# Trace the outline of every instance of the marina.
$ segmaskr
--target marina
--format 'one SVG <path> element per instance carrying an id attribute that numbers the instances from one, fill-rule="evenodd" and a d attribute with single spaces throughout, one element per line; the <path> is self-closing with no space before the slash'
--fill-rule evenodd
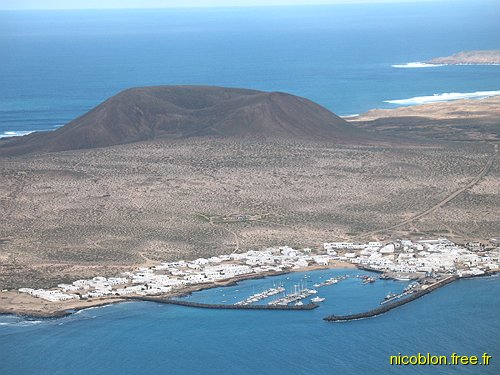
<path id="1" fill-rule="evenodd" d="M 295 285 L 294 288 L 295 289 L 293 293 L 288 294 L 281 298 L 275 300 L 268 303 L 268 305 L 273 306 L 284 305 L 288 305 L 294 302 L 296 305 L 300 305 L 303 303 L 302 300 L 318 292 L 314 289 L 309 289 L 305 288 L 303 289 Z"/>
<path id="2" fill-rule="evenodd" d="M 353 277 L 337 285 L 320 289 L 318 294 L 327 299 L 313 310 L 254 310 L 244 309 L 230 310 L 199 308 L 151 302 L 134 301 L 88 310 L 59 319 L 36 319 L 32 321 L 12 316 L 0 316 L 4 355 L 2 361 L 7 374 L 30 374 L 31 369 L 43 362 L 45 374 L 57 374 L 60 367 L 67 373 L 82 375 L 91 371 L 96 374 L 112 373 L 111 368 L 122 365 L 122 373 L 157 373 L 162 371 L 153 361 L 160 357 L 162 367 L 169 373 L 228 373 L 227 366 L 215 361 L 207 371 L 207 357 L 198 355 L 202 351 L 212 348 L 210 353 L 229 363 L 236 356 L 246 359 L 243 374 L 263 374 L 267 367 L 261 361 L 279 361 L 280 375 L 297 373 L 296 356 L 303 355 L 319 358 L 310 364 L 309 371 L 316 374 L 332 374 L 317 362 L 335 361 L 339 373 L 350 374 L 348 365 L 363 355 L 364 361 L 359 361 L 359 368 L 368 374 L 373 363 L 384 365 L 388 348 L 379 343 L 392 340 L 404 350 L 410 350 L 408 336 L 412 336 L 413 344 L 437 352 L 449 342 L 449 332 L 457 325 L 462 326 L 461 333 L 470 337 L 480 334 L 481 340 L 470 340 L 465 343 L 457 343 L 456 351 L 478 353 L 486 347 L 496 348 L 497 336 L 489 324 L 467 324 L 474 315 L 480 323 L 498 320 L 495 308 L 498 304 L 498 278 L 480 278 L 455 282 L 407 305 L 408 308 L 395 309 L 374 319 L 366 319 L 343 324 L 330 324 L 321 319 L 331 313 L 345 315 L 374 309 L 389 291 L 400 293 L 408 284 L 385 279 L 366 286 Z M 302 280 L 302 274 L 298 273 L 263 279 L 246 280 L 230 287 L 209 289 L 193 293 L 191 300 L 219 304 L 222 300 L 239 301 L 258 291 L 269 288 L 273 281 L 294 284 Z M 359 270 L 327 270 L 307 273 L 314 283 L 348 273 L 359 274 Z M 96 347 L 92 359 L 76 348 L 82 345 Z M 334 357 L 329 350 L 317 350 L 318 346 L 336 348 Z M 189 363 L 183 360 L 187 355 L 190 359 L 189 364 L 196 367 L 196 371 L 186 370 Z M 490 374 L 498 372 L 498 362 L 494 362 Z M 433 335 L 422 333 L 421 326 L 426 326 Z M 143 350 L 151 344 L 157 346 L 156 351 Z M 281 355 L 270 354 L 277 348 L 282 348 Z M 242 344 L 241 336 L 246 336 L 249 344 Z M 429 310 L 444 312 L 441 314 L 428 314 Z M 364 351 L 367 345 L 375 351 Z M 135 340 L 129 338 L 137 333 Z M 49 351 L 43 348 L 58 348 Z"/>
<path id="3" fill-rule="evenodd" d="M 349 269 L 332 270 L 326 269 L 303 273 L 291 273 L 278 276 L 270 276 L 260 281 L 257 288 L 254 280 L 244 280 L 233 286 L 222 288 L 217 288 L 195 292 L 176 300 L 193 302 L 205 305 L 229 305 L 246 308 L 250 306 L 297 307 L 315 305 L 323 312 L 321 318 L 328 314 L 328 310 L 333 309 L 342 311 L 347 303 L 345 299 L 345 291 L 353 288 L 361 290 L 371 290 L 370 297 L 375 307 L 392 289 L 400 295 L 409 284 L 405 282 L 396 282 L 392 280 L 379 280 L 376 273 L 365 270 Z M 371 279 L 376 280 L 366 282 Z M 353 297 L 349 296 L 349 300 Z"/>
<path id="4" fill-rule="evenodd" d="M 264 290 L 260 293 L 255 293 L 244 299 L 233 304 L 237 306 L 245 306 L 259 302 L 273 296 L 282 295 L 278 298 L 267 302 L 267 305 L 272 306 L 289 306 L 292 304 L 299 307 L 305 303 L 303 301 L 314 295 L 310 300 L 310 303 L 319 303 L 324 302 L 326 298 L 316 296 L 319 288 L 334 285 L 343 280 L 350 278 L 362 280 L 363 285 L 375 282 L 377 277 L 356 274 L 352 276 L 348 275 L 344 275 L 336 277 L 331 277 L 321 282 L 314 284 L 314 289 L 305 287 L 303 281 L 310 276 L 304 275 L 304 279 L 297 284 L 293 285 L 288 293 L 283 285 L 277 286 Z M 310 279 L 306 282 L 312 282 Z"/>
<path id="5" fill-rule="evenodd" d="M 258 251 L 254 250 L 186 261 L 182 260 L 140 268 L 135 272 L 125 272 L 114 277 L 97 276 L 68 283 L 58 284 L 57 288 L 45 289 L 19 288 L 19 293 L 56 303 L 52 311 L 45 313 L 35 311 L 35 316 L 63 316 L 69 311 L 76 311 L 95 305 L 145 298 L 152 298 L 159 302 L 192 307 L 219 309 L 242 309 L 265 310 L 262 306 L 267 306 L 271 309 L 300 310 L 312 310 L 319 306 L 333 308 L 336 313 L 323 318 L 328 321 L 344 321 L 379 315 L 428 293 L 444 281 L 493 274 L 498 271 L 499 252 L 497 247 L 484 248 L 473 244 L 458 245 L 445 238 L 418 241 L 398 240 L 384 244 L 377 242 L 360 243 L 342 242 L 324 243 L 323 250 L 297 249 L 286 246 Z M 345 284 L 356 284 L 373 291 L 379 283 L 397 285 L 377 297 L 376 308 L 367 312 L 341 312 L 343 302 L 335 296 L 329 297 L 330 287 L 341 282 Z M 201 290 L 239 284 L 242 280 L 273 277 L 272 287 L 269 283 L 263 287 L 235 295 L 223 294 L 217 301 L 198 301 L 181 298 L 187 294 Z M 348 267 L 334 273 L 332 269 L 339 264 Z M 32 310 L 20 314 L 29 315 Z M 318 273 L 321 268 L 326 273 Z M 322 296 L 317 295 L 320 288 Z"/>
<path id="6" fill-rule="evenodd" d="M 416 283 L 411 283 L 413 284 L 410 284 L 404 289 L 402 293 L 397 294 L 389 292 L 386 296 L 382 302 L 380 302 L 381 306 L 383 304 L 389 303 L 402 298 L 411 294 L 417 291 L 417 287 L 420 287 L 420 284 Z M 398 280 L 401 281 L 403 280 Z"/>
<path id="7" fill-rule="evenodd" d="M 17 289 L 20 293 L 52 302 L 68 302 L 67 306 L 72 306 L 71 302 L 78 301 L 85 303 L 96 298 L 111 298 L 131 296 L 158 296 L 167 297 L 178 296 L 185 290 L 222 286 L 221 284 L 236 282 L 242 278 L 264 277 L 285 272 L 289 273 L 323 268 L 327 269 L 338 263 L 343 265 L 380 273 L 379 275 L 369 274 L 341 275 L 314 282 L 305 273 L 300 282 L 292 287 L 291 291 L 286 294 L 283 286 L 268 288 L 260 293 L 253 293 L 245 298 L 232 302 L 237 306 L 251 305 L 282 293 L 280 297 L 270 301 L 264 301 L 269 305 L 289 305 L 293 303 L 299 306 L 304 304 L 303 300 L 317 293 L 317 289 L 334 284 L 351 277 L 360 279 L 363 285 L 373 284 L 379 279 L 394 280 L 404 282 L 415 280 L 427 282 L 452 275 L 459 277 L 479 276 L 498 271 L 500 255 L 497 247 L 486 247 L 472 244 L 459 245 L 445 238 L 424 240 L 395 240 L 387 243 L 375 242 L 362 243 L 348 242 L 335 242 L 323 243 L 323 250 L 309 248 L 297 249 L 287 246 L 240 252 L 191 260 L 182 260 L 161 263 L 147 267 L 141 267 L 133 272 L 128 271 L 112 277 L 96 276 L 91 279 L 82 279 L 67 283 L 58 284 L 57 288 L 39 289 L 26 287 Z M 382 302 L 403 298 L 413 293 L 414 289 L 401 292 L 399 297 L 391 296 Z M 307 283 L 313 283 L 315 289 L 310 288 Z"/>
<path id="8" fill-rule="evenodd" d="M 345 275 L 338 277 L 334 277 L 330 278 L 325 281 L 314 285 L 315 288 L 320 288 L 326 286 L 332 285 L 337 283 L 340 281 L 344 280 L 349 277 L 346 275 Z"/>
<path id="9" fill-rule="evenodd" d="M 285 288 L 281 286 L 277 287 L 274 287 L 266 290 L 260 293 L 254 294 L 243 300 L 235 303 L 236 306 L 245 306 L 255 302 L 259 302 L 261 300 L 277 294 L 281 293 L 285 291 Z"/>
<path id="10" fill-rule="evenodd" d="M 415 292 L 404 292 L 398 295 L 392 296 L 388 302 L 384 305 L 365 312 L 345 315 L 331 315 L 324 318 L 325 321 L 335 322 L 339 322 L 363 319 L 377 316 L 387 312 L 395 308 L 413 301 L 425 295 L 458 279 L 458 276 L 449 276 L 426 287 Z M 405 298 L 400 298 L 404 295 L 410 295 Z"/>
<path id="11" fill-rule="evenodd" d="M 337 288 L 328 288 L 342 281 L 351 280 L 350 286 L 357 285 L 363 289 L 367 284 L 371 284 L 377 280 L 376 274 L 371 272 L 361 273 L 354 269 L 346 273 L 338 274 L 346 270 L 330 270 L 326 269 L 310 272 L 309 274 L 293 273 L 276 276 L 270 276 L 269 279 L 274 279 L 272 286 L 263 286 L 259 288 L 247 287 L 246 284 L 254 284 L 257 280 L 248 279 L 227 287 L 217 288 L 190 293 L 182 298 L 164 298 L 160 296 L 128 296 L 126 300 L 134 300 L 154 302 L 188 307 L 214 309 L 236 310 L 312 310 L 317 308 L 328 299 L 324 296 L 318 296 L 318 289 L 322 288 L 322 295 L 331 296 Z M 263 279 L 259 282 L 264 285 L 272 283 Z M 235 303 L 229 303 L 230 299 L 237 299 Z M 306 286 L 307 284 L 313 284 L 315 288 Z M 255 293 L 256 288 L 263 291 Z M 248 296 L 241 299 L 242 294 Z M 328 297 L 332 302 L 335 298 Z M 336 302 L 341 305 L 341 300 Z M 388 283 L 393 281 L 384 281 Z"/>

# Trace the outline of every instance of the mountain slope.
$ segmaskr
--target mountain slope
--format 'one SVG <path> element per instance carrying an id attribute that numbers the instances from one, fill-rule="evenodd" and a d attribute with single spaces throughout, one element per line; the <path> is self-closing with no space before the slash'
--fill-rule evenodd
<path id="1" fill-rule="evenodd" d="M 291 138 L 327 140 L 342 143 L 364 143 L 371 137 L 324 108 L 304 98 L 284 93 L 229 88 L 198 86 L 160 86 L 128 89 L 110 98 L 82 116 L 53 132 L 31 134 L 27 136 L 7 140 L 0 143 L 0 155 L 17 155 L 35 152 L 50 152 L 80 149 L 88 149 L 155 139 L 178 139 L 190 137 L 206 137 L 239 138 L 251 137 L 262 138 Z"/>

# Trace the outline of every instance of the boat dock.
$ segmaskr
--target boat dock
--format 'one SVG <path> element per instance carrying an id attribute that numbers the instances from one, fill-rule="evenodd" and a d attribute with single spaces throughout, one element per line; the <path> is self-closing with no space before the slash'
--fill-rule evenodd
<path id="1" fill-rule="evenodd" d="M 346 321 L 362 319 L 376 316 L 387 312 L 395 308 L 415 300 L 433 291 L 454 281 L 458 279 L 458 276 L 453 275 L 446 278 L 428 286 L 427 288 L 416 291 L 409 295 L 407 298 L 399 299 L 396 301 L 387 303 L 382 306 L 366 312 L 354 314 L 346 315 L 333 315 L 325 317 L 324 320 L 329 321 Z"/>
<path id="2" fill-rule="evenodd" d="M 346 279 L 350 276 L 346 275 L 343 275 L 345 276 L 335 277 L 333 277 L 326 280 L 320 283 L 314 285 L 315 288 L 320 288 L 326 286 L 332 285 L 338 283 L 338 282 Z"/>
<path id="3" fill-rule="evenodd" d="M 306 298 L 312 295 L 317 293 L 317 291 L 313 289 L 300 289 L 302 290 L 297 290 L 296 292 L 289 294 L 283 297 L 268 303 L 269 306 L 285 306 L 291 303 L 296 303 L 296 306 L 300 306 L 302 302 L 300 302 L 301 300 Z"/>
<path id="4" fill-rule="evenodd" d="M 244 300 L 235 303 L 235 305 L 248 305 L 261 300 L 277 294 L 281 293 L 285 291 L 285 287 L 280 286 L 279 287 L 271 288 L 267 290 L 260 293 L 254 294 Z"/>

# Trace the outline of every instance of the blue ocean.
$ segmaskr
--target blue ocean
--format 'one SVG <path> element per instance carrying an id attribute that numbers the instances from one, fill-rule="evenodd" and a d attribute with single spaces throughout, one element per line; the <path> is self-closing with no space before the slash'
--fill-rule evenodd
<path id="1" fill-rule="evenodd" d="M 414 67 L 433 57 L 450 55 L 462 50 L 500 49 L 500 2 L 483 0 L 322 6 L 143 10 L 69 11 L 0 11 L 0 138 L 40 130 L 54 130 L 120 91 L 133 86 L 176 84 L 214 85 L 289 92 L 316 101 L 339 115 L 350 115 L 376 108 L 389 108 L 426 102 L 425 96 L 451 97 L 477 97 L 500 90 L 500 66 L 458 66 Z M 196 309 L 142 302 L 125 303 L 83 311 L 62 319 L 36 320 L 0 315 L 0 375 L 8 374 L 299 374 L 500 374 L 500 310 L 499 277 L 490 277 L 456 282 L 379 317 L 346 323 L 327 323 L 321 319 L 327 315 L 359 312 L 376 307 L 387 293 L 402 291 L 406 283 L 383 280 L 365 286 L 354 277 L 320 291 L 326 301 L 314 311 L 225 311 Z M 235 286 L 197 292 L 188 298 L 203 302 L 231 302 L 278 283 L 286 285 L 360 271 L 330 270 L 305 274 L 300 273 L 244 282 Z M 421 353 L 437 354 L 493 355 L 491 366 L 431 367 L 389 366 L 389 355 Z"/>
<path id="2" fill-rule="evenodd" d="M 28 320 L 12 316 L 0 316 L 0 374 L 76 374 L 328 374 L 498 374 L 500 367 L 499 358 L 500 300 L 498 294 L 499 276 L 459 281 L 378 317 L 342 323 L 325 322 L 321 318 L 333 314 L 345 314 L 366 311 L 377 306 L 389 292 L 400 293 L 408 283 L 389 280 L 378 280 L 371 284 L 364 284 L 357 278 L 351 277 L 334 285 L 320 288 L 318 295 L 327 299 L 317 309 L 310 311 L 209 310 L 142 302 L 131 302 L 84 310 L 65 318 L 42 320 Z M 307 286 L 334 276 L 361 274 L 361 271 L 340 269 L 291 274 L 255 280 L 248 280 L 234 286 L 196 292 L 188 298 L 198 302 L 232 303 L 275 285 L 282 285 L 289 289 L 301 282 Z M 389 357 L 398 353 L 413 355 L 419 352 L 450 356 L 454 352 L 463 355 L 481 355 L 485 352 L 493 356 L 490 366 L 390 366 Z"/>
<path id="3" fill-rule="evenodd" d="M 91 109 L 102 101 L 124 89 L 136 86 L 174 84 L 214 85 L 289 92 L 315 101 L 339 115 L 357 114 L 373 108 L 388 108 L 400 105 L 385 102 L 446 93 L 472 93 L 500 90 L 500 66 L 450 66 L 419 68 L 397 68 L 392 66 L 422 61 L 467 50 L 500 48 L 500 3 L 496 0 L 459 1 L 319 6 L 151 10 L 51 11 L 0 11 L 0 136 L 13 135 L 35 130 L 50 130 L 62 125 Z"/>

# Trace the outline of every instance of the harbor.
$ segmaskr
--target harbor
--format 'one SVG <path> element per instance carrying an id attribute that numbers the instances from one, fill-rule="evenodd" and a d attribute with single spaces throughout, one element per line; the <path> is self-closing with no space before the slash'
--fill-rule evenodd
<path id="1" fill-rule="evenodd" d="M 325 321 L 336 322 L 340 322 L 363 319 L 377 316 L 385 313 L 393 309 L 406 304 L 426 295 L 437 289 L 453 282 L 459 278 L 453 275 L 445 278 L 417 291 L 410 293 L 406 293 L 407 297 L 403 298 L 399 297 L 391 302 L 384 304 L 380 307 L 365 312 L 346 315 L 331 315 L 324 318 Z"/>
<path id="2" fill-rule="evenodd" d="M 191 293 L 178 301 L 182 301 L 183 306 L 191 307 L 220 305 L 225 309 L 227 305 L 239 307 L 258 306 L 260 310 L 262 306 L 281 307 L 295 307 L 315 305 L 325 311 L 335 306 L 340 307 L 344 304 L 343 297 L 348 290 L 352 290 L 355 296 L 355 290 L 364 289 L 373 291 L 373 296 L 370 296 L 374 304 L 378 304 L 388 292 L 390 287 L 399 293 L 403 293 L 407 283 L 381 279 L 377 284 L 379 274 L 363 270 L 348 269 L 330 270 L 326 269 L 303 273 L 292 273 L 260 280 L 259 287 L 255 287 L 256 281 L 247 280 L 227 288 L 222 288 Z M 184 303 L 184 301 L 194 302 L 194 305 Z M 253 285 L 247 287 L 247 283 Z"/>
<path id="3" fill-rule="evenodd" d="M 340 268 L 350 271 L 327 275 L 314 281 L 306 274 L 294 283 L 286 281 L 286 285 L 280 284 L 282 279 L 273 279 L 275 283 L 245 294 L 222 299 L 213 304 L 241 306 L 253 306 L 258 304 L 270 306 L 298 306 L 331 302 L 331 298 L 324 295 L 323 291 L 340 282 L 346 283 L 356 279 L 362 286 L 369 287 L 385 281 L 403 283 L 394 290 L 385 291 L 375 303 L 385 309 L 395 303 L 412 300 L 433 282 L 447 277 L 465 278 L 491 274 L 497 272 L 500 253 L 497 247 L 486 247 L 478 243 L 457 244 L 445 238 L 422 240 L 396 240 L 388 243 L 374 242 L 363 243 L 343 242 L 324 243 L 322 250 L 309 248 L 297 249 L 287 246 L 235 253 L 191 260 L 181 260 L 142 267 L 134 272 L 128 271 L 112 277 L 96 276 L 90 279 L 75 280 L 71 283 L 62 283 L 51 289 L 19 288 L 17 292 L 2 291 L 4 299 L 15 301 L 18 309 L 0 312 L 54 316 L 70 310 L 76 310 L 106 303 L 116 303 L 133 297 L 176 298 L 195 291 L 232 285 L 246 279 L 273 277 L 282 274 L 290 275 L 302 272 L 315 272 L 320 269 L 329 270 Z M 336 310 L 345 303 L 333 297 Z M 34 308 L 37 299 L 44 300 L 42 307 Z M 349 313 L 337 316 L 353 315 Z M 23 304 L 27 307 L 19 308 Z"/>
<path id="4" fill-rule="evenodd" d="M 387 349 L 381 346 L 381 338 L 396 332 L 396 340 L 415 339 L 418 345 L 437 351 L 449 342 L 449 335 L 458 322 L 469 322 L 472 315 L 480 322 L 487 322 L 484 327 L 471 324 L 462 325 L 459 333 L 471 337 L 480 336 L 482 340 L 469 340 L 474 346 L 459 344 L 456 350 L 478 352 L 486 346 L 494 348 L 497 337 L 489 322 L 497 318 L 495 309 L 500 298 L 497 294 L 500 278 L 484 277 L 454 282 L 402 307 L 373 319 L 338 323 L 323 321 L 322 318 L 332 313 L 344 315 L 353 312 L 367 311 L 377 306 L 389 291 L 397 292 L 396 286 L 406 284 L 386 279 L 364 285 L 352 277 L 336 285 L 320 289 L 318 294 L 325 296 L 327 300 L 314 310 L 239 310 L 217 310 L 139 301 L 126 302 L 102 308 L 90 309 L 59 319 L 36 319 L 32 322 L 19 317 L 0 316 L 4 333 L 5 349 L 8 353 L 17 353 L 19 345 L 33 353 L 58 341 L 60 350 L 54 353 L 42 352 L 48 364 L 58 360 L 63 352 L 65 356 L 77 355 L 82 362 L 88 357 L 80 355 L 79 344 L 84 338 L 86 345 L 94 345 L 96 354 L 114 361 L 137 361 L 147 354 L 139 349 L 153 342 L 160 348 L 169 348 L 161 353 L 166 367 L 170 369 L 171 358 L 183 358 L 187 349 L 199 363 L 201 372 L 207 359 L 199 359 L 194 355 L 210 346 L 214 353 L 225 351 L 224 360 L 229 362 L 234 355 L 248 356 L 248 363 L 259 363 L 253 358 L 266 354 L 265 361 L 281 360 L 275 355 L 266 355 L 273 350 L 283 353 L 282 363 L 293 364 L 285 369 L 288 374 L 297 372 L 296 357 L 304 354 L 327 361 L 333 356 L 328 350 L 318 350 L 319 346 L 326 348 L 335 347 L 335 355 L 352 360 L 363 354 L 366 344 L 380 350 L 369 359 L 377 360 Z M 225 299 L 237 301 L 272 284 L 274 278 L 247 280 L 236 286 L 194 292 L 196 300 L 209 300 L 208 295 L 215 301 Z M 323 274 L 323 280 L 347 271 L 329 271 L 306 272 L 314 282 Z M 304 276 L 300 274 L 278 277 L 294 284 Z M 139 332 L 140 345 L 129 339 L 131 332 Z M 137 351 L 136 355 L 123 347 L 133 342 Z M 330 374 L 319 366 L 312 369 L 315 374 Z M 157 351 L 151 351 L 145 363 L 159 355 Z M 185 368 L 178 366 L 174 373 L 186 373 Z M 26 356 L 26 360 L 39 363 L 40 359 Z M 251 341 L 250 345 L 242 344 L 241 336 Z M 255 373 L 261 373 L 264 366 L 255 367 Z M 348 367 L 343 367 L 339 372 L 349 374 Z M 20 336 L 13 345 L 13 335 Z M 249 347 L 253 349 L 251 359 L 248 353 Z M 224 348 L 219 347 L 216 343 L 224 343 Z M 451 318 L 447 311 L 455 311 Z M 43 341 L 35 339 L 43 334 Z M 66 367 L 72 366 L 73 362 L 68 361 Z M 100 373 L 96 364 L 94 373 Z M 478 311 L 477 303 L 484 307 Z M 224 373 L 223 365 L 217 369 Z M 155 367 L 152 372 L 162 372 Z M 16 366 L 24 366 L 21 360 Z M 137 373 L 142 371 L 136 365 Z M 113 355 L 109 358 L 109 349 Z M 422 327 L 427 327 L 423 334 Z"/>
<path id="5" fill-rule="evenodd" d="M 297 306 L 303 305 L 302 300 L 308 297 L 317 293 L 317 291 L 313 289 L 303 288 L 299 286 L 295 285 L 294 288 L 295 289 L 293 293 L 288 294 L 281 298 L 268 302 L 268 306 L 286 306 L 293 303 Z"/>
<path id="6" fill-rule="evenodd" d="M 275 295 L 281 293 L 285 291 L 285 288 L 282 286 L 277 286 L 279 287 L 274 287 L 266 290 L 260 293 L 254 294 L 245 299 L 235 303 L 236 306 L 245 306 L 255 302 L 259 302 L 261 300 Z"/>

